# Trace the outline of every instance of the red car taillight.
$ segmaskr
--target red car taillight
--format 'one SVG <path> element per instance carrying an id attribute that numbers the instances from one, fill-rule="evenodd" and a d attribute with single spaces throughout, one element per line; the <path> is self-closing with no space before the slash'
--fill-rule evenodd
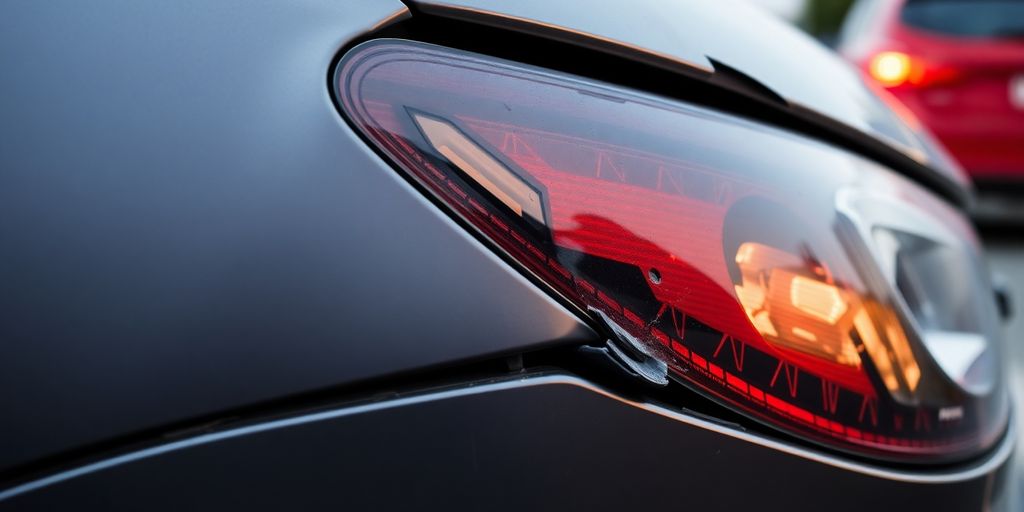
<path id="1" fill-rule="evenodd" d="M 971 229 L 958 212 L 922 189 L 884 169 L 836 149 L 703 109 L 587 80 L 460 51 L 404 41 L 379 40 L 352 49 L 338 66 L 336 91 L 343 111 L 358 129 L 410 178 L 562 299 L 636 342 L 636 348 L 668 367 L 672 378 L 767 424 L 840 449 L 905 461 L 953 460 L 970 456 L 991 445 L 1005 426 L 1007 409 L 998 362 L 998 320 Z"/>
<path id="2" fill-rule="evenodd" d="M 896 51 L 883 51 L 874 55 L 868 60 L 866 65 L 868 74 L 879 83 L 886 87 L 897 87 L 905 85 L 916 87 L 923 87 L 950 83 L 958 79 L 961 73 L 955 68 L 929 62 L 922 58 Z"/>

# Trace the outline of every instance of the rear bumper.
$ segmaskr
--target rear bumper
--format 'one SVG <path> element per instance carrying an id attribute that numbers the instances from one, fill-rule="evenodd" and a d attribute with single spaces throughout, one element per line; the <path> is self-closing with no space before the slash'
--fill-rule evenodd
<path id="1" fill-rule="evenodd" d="M 279 508 L 420 509 L 483 508 L 494 510 L 665 507 L 710 510 L 770 509 L 851 511 L 914 510 L 1008 510 L 1007 473 L 1015 436 L 1012 427 L 996 450 L 973 464 L 937 472 L 893 470 L 836 458 L 655 405 L 624 400 L 579 377 L 561 373 L 541 373 L 507 379 L 479 382 L 208 433 L 98 462 L 0 492 L 0 507 L 43 509 L 100 506 L 105 509 L 150 508 L 171 510 L 232 507 Z"/>

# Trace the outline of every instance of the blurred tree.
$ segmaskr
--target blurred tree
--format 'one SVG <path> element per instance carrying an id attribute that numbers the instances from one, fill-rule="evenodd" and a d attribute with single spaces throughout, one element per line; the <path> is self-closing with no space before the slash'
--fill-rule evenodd
<path id="1" fill-rule="evenodd" d="M 828 43 L 833 42 L 846 14 L 855 0 L 807 0 L 800 23 L 803 28 L 812 35 Z"/>

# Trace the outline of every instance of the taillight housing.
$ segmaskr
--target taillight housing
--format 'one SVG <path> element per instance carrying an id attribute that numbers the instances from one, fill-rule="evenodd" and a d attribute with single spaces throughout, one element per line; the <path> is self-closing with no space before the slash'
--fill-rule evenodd
<path id="1" fill-rule="evenodd" d="M 1006 426 L 1008 405 L 1000 366 L 997 312 L 973 231 L 958 211 L 913 183 L 873 163 L 818 142 L 698 107 L 582 78 L 456 50 L 401 40 L 376 40 L 349 50 L 338 65 L 335 91 L 344 114 L 363 135 L 422 190 L 567 304 L 637 341 L 639 349 L 667 367 L 672 379 L 772 427 L 840 450 L 905 462 L 955 461 L 970 457 L 991 446 Z"/>

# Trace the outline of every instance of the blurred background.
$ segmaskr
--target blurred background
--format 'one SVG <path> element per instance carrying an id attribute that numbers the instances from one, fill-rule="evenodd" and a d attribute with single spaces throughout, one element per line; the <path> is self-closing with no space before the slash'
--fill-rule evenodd
<path id="1" fill-rule="evenodd" d="M 902 101 L 915 116 L 935 134 L 976 184 L 980 198 L 972 213 L 988 250 L 991 269 L 1017 300 L 1016 314 L 1007 324 L 1007 339 L 1011 348 L 1010 370 L 1017 399 L 1018 426 L 1024 424 L 1024 285 L 1024 0 L 748 0 L 791 22 L 840 53 L 850 63 Z M 1018 497 L 1024 496 L 1024 450 L 1019 445 L 1016 457 Z"/>

